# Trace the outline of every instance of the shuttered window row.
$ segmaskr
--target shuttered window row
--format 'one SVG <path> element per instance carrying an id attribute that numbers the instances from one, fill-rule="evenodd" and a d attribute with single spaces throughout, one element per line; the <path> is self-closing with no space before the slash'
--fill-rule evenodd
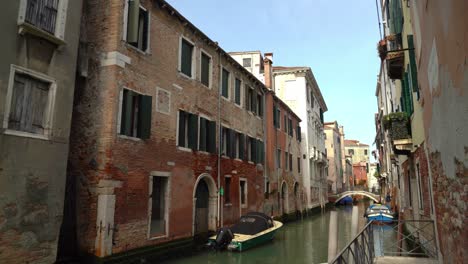
<path id="1" fill-rule="evenodd" d="M 127 89 L 123 90 L 121 117 L 120 134 L 123 135 L 145 139 L 150 138 L 151 130 L 152 101 L 152 97 L 140 94 Z"/>
<path id="2" fill-rule="evenodd" d="M 251 161 L 255 163 L 264 163 L 264 143 L 259 140 L 240 133 L 228 128 L 222 127 L 222 155 L 232 158 Z"/>

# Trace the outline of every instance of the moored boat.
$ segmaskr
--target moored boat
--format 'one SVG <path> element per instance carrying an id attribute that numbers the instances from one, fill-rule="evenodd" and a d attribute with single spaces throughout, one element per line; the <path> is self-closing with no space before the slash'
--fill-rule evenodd
<path id="1" fill-rule="evenodd" d="M 224 227 L 219 230 L 216 235 L 209 238 L 209 245 L 216 249 L 224 249 L 226 248 L 233 251 L 243 251 L 256 246 L 267 242 L 273 239 L 275 233 L 283 224 L 262 213 L 256 212 L 251 212 L 241 217 L 237 223 L 229 228 Z"/>
<path id="2" fill-rule="evenodd" d="M 395 215 L 390 209 L 388 206 L 380 204 L 373 204 L 368 207 L 364 216 L 369 220 L 367 221 L 373 221 L 376 223 L 390 223 L 394 220 L 395 216 Z"/>

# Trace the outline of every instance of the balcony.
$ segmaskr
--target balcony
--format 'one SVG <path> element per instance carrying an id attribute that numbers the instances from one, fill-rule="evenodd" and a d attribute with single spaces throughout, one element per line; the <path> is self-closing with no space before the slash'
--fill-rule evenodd
<path id="1" fill-rule="evenodd" d="M 395 154 L 399 154 L 406 155 L 412 150 L 412 141 L 411 128 L 408 115 L 404 112 L 395 112 L 397 113 L 392 113 L 388 115 L 384 116 L 383 124 L 385 129 L 389 131 L 390 137 L 392 141 L 392 145 L 394 149 Z"/>
<path id="2" fill-rule="evenodd" d="M 392 79 L 403 79 L 404 65 L 404 52 L 402 51 L 396 51 L 392 52 L 388 52 L 386 58 L 387 64 L 388 76 Z"/>

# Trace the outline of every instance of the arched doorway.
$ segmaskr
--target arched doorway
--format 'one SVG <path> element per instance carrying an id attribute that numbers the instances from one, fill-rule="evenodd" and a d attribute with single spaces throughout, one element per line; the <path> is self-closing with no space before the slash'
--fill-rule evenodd
<path id="1" fill-rule="evenodd" d="M 212 177 L 208 174 L 203 174 L 198 177 L 194 187 L 193 200 L 193 234 L 195 235 L 208 232 L 209 231 L 216 231 L 216 203 L 217 199 L 216 192 L 216 186 L 214 181 Z"/>
<path id="2" fill-rule="evenodd" d="M 284 214 L 288 213 L 288 191 L 287 184 L 284 182 L 283 181 L 281 188 L 281 213 Z"/>

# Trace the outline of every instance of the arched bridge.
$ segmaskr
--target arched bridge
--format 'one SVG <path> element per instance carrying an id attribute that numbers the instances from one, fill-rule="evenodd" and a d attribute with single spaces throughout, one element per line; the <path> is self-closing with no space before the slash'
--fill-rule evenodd
<path id="1" fill-rule="evenodd" d="M 362 195 L 368 197 L 376 202 L 379 202 L 380 198 L 380 196 L 376 194 L 371 193 L 366 191 L 357 190 L 355 191 L 348 191 L 340 193 L 336 195 L 337 199 L 336 198 L 335 203 L 339 202 L 342 199 L 347 196 Z"/>

